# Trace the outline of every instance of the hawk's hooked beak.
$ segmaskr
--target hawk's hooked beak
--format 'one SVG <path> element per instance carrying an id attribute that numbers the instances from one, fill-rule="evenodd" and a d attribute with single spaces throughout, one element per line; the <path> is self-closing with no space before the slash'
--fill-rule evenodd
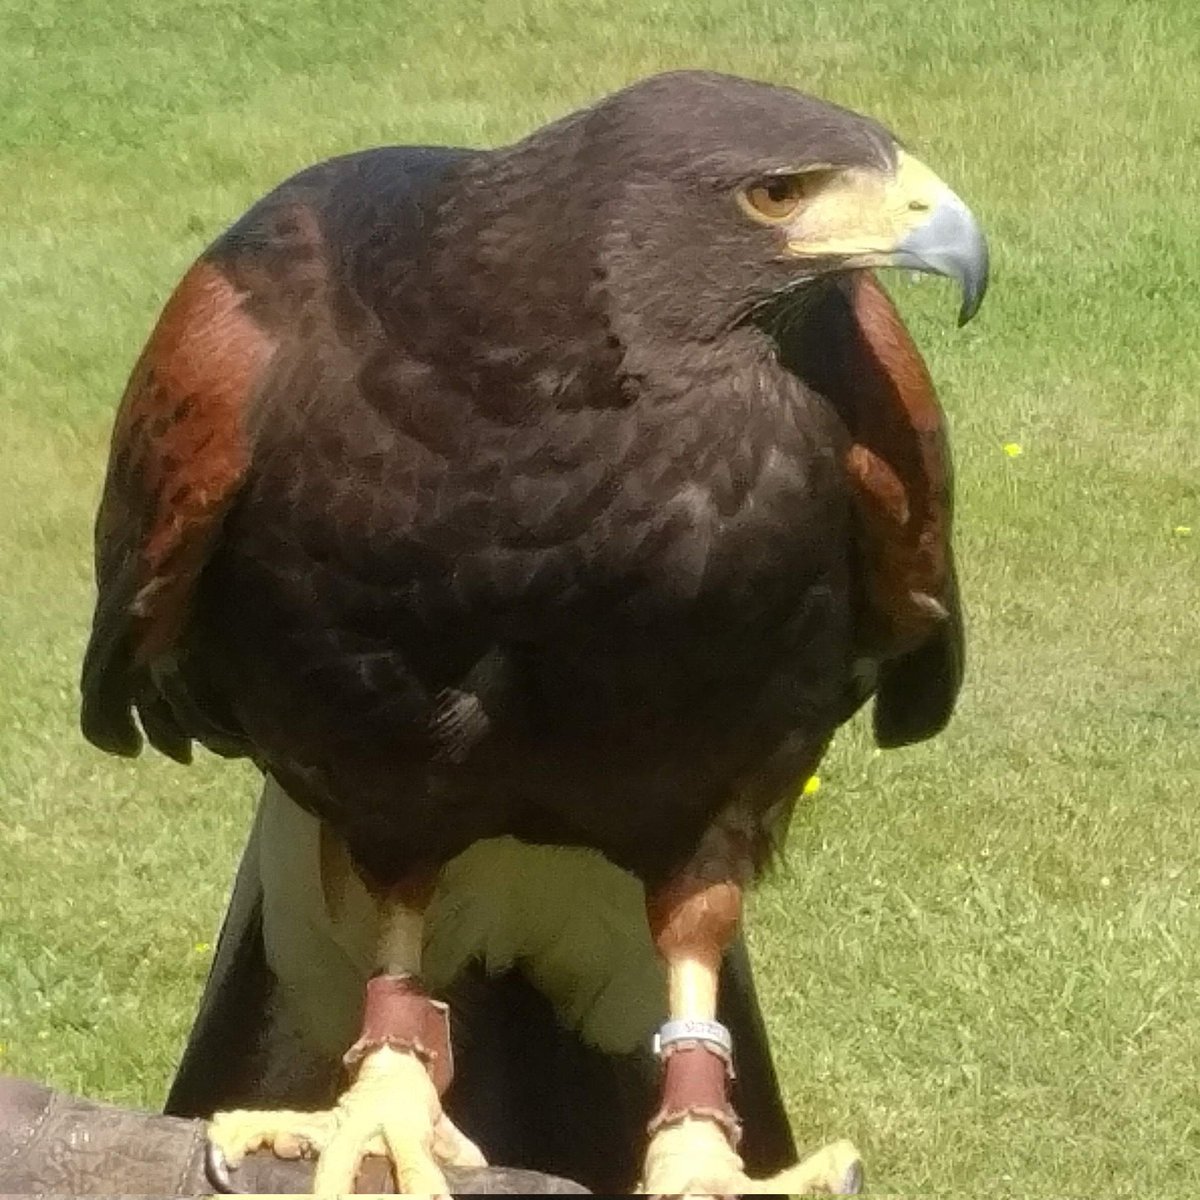
<path id="1" fill-rule="evenodd" d="M 978 311 L 987 289 L 989 270 L 989 252 L 985 237 L 967 206 L 948 187 L 925 219 L 899 240 L 888 258 L 888 265 L 940 274 L 957 280 L 961 288 L 962 300 L 958 325 L 966 324 Z"/>
<path id="2" fill-rule="evenodd" d="M 827 171 L 826 180 L 786 230 L 788 253 L 799 258 L 835 259 L 840 268 L 897 267 L 945 275 L 959 282 L 962 298 L 958 324 L 963 325 L 977 313 L 987 289 L 989 266 L 988 245 L 981 229 L 964 202 L 926 166 L 901 150 L 891 174 L 857 169 Z"/>

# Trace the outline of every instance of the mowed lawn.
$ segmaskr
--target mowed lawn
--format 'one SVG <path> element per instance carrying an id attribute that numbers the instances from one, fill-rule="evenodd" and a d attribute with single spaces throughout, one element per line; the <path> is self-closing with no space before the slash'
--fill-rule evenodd
<path id="1" fill-rule="evenodd" d="M 0 8 L 0 1068 L 122 1103 L 158 1105 L 191 1015 L 255 790 L 249 771 L 204 757 L 189 771 L 153 758 L 125 764 L 91 750 L 76 731 L 76 676 L 91 604 L 90 530 L 112 413 L 128 370 L 168 289 L 203 244 L 273 182 L 317 157 L 383 142 L 499 143 L 633 78 L 665 67 L 707 66 L 794 84 L 883 118 L 971 202 L 993 238 L 993 292 L 976 323 L 958 332 L 948 286 L 891 280 L 928 357 L 952 422 L 958 468 L 960 561 L 970 618 L 971 674 L 957 720 L 934 744 L 880 756 L 863 724 L 844 732 L 793 829 L 787 862 L 759 893 L 749 918 L 764 1000 L 797 1133 L 805 1143 L 849 1135 L 863 1148 L 875 1192 L 1184 1196 L 1200 1190 L 1200 373 L 1199 339 L 1200 21 L 1190 0 L 960 0 L 945 2 L 772 0 L 380 2 L 27 0 Z"/>

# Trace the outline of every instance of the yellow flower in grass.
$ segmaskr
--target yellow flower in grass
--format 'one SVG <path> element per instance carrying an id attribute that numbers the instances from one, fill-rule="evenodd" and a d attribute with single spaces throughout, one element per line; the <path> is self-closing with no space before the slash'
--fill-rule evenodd
<path id="1" fill-rule="evenodd" d="M 816 793 L 819 789 L 821 785 L 819 776 L 814 774 L 806 782 L 802 790 L 803 795 L 811 795 Z"/>
<path id="2" fill-rule="evenodd" d="M 1192 533 L 1192 529 L 1191 525 L 1182 524 L 1174 526 L 1173 534 L 1178 537 L 1189 537 Z"/>
<path id="3" fill-rule="evenodd" d="M 195 953 L 201 954 L 206 953 L 211 949 L 211 943 L 202 941 L 196 943 L 193 948 Z"/>
<path id="4" fill-rule="evenodd" d="M 1023 454 L 1023 448 L 1019 443 L 1013 442 L 1005 442 L 1002 447 L 1003 451 L 1007 457 L 1014 458 Z"/>

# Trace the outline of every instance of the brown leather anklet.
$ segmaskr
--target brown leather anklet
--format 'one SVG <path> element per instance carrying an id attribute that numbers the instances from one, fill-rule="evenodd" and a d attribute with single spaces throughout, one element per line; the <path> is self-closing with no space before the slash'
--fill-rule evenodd
<path id="1" fill-rule="evenodd" d="M 731 1064 L 724 1054 L 709 1043 L 694 1041 L 674 1042 L 663 1050 L 664 1069 L 661 1106 L 647 1127 L 651 1137 L 663 1127 L 677 1123 L 690 1116 L 712 1120 L 721 1126 L 732 1147 L 736 1149 L 741 1137 L 741 1124 L 728 1099 L 728 1083 L 732 1076 Z"/>
<path id="2" fill-rule="evenodd" d="M 383 1047 L 414 1053 L 426 1067 L 439 1094 L 444 1094 L 454 1076 L 447 1005 L 431 998 L 415 975 L 377 975 L 368 982 L 362 1028 L 359 1038 L 344 1056 L 343 1063 L 353 1069 L 370 1051 Z"/>

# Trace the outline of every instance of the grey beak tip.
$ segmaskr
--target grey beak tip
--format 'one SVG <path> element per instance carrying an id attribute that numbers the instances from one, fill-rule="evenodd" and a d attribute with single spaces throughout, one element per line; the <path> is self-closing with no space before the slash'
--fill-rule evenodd
<path id="1" fill-rule="evenodd" d="M 983 295 L 982 291 L 972 296 L 964 296 L 957 320 L 957 324 L 960 329 L 970 322 L 977 314 L 981 306 Z"/>
<path id="2" fill-rule="evenodd" d="M 975 317 L 981 307 L 988 289 L 990 273 L 989 251 L 987 243 L 981 232 L 977 232 L 978 243 L 977 252 L 966 259 L 966 265 L 959 276 L 962 289 L 962 302 L 958 319 L 958 327 L 962 327 Z"/>

